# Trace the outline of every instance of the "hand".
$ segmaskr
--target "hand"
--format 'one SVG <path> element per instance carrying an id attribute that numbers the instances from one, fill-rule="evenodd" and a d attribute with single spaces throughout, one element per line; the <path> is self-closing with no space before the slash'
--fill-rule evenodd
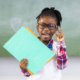
<path id="1" fill-rule="evenodd" d="M 24 70 L 25 70 L 28 64 L 28 59 L 22 59 L 19 63 L 20 68 Z"/>
<path id="2" fill-rule="evenodd" d="M 62 41 L 66 38 L 65 37 L 62 32 L 62 28 L 61 27 L 60 31 L 56 31 L 56 37 L 57 41 Z M 58 34 L 59 32 L 59 36 Z"/>

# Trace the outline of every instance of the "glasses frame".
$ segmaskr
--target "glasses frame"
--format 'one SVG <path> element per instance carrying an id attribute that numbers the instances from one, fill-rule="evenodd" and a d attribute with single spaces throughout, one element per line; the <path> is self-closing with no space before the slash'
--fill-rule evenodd
<path id="1" fill-rule="evenodd" d="M 56 24 L 54 29 L 49 29 L 48 25 L 49 26 L 49 24 L 46 24 L 46 25 L 45 29 L 47 26 L 49 30 L 54 30 L 57 26 Z M 41 23 L 38 23 L 37 26 L 39 26 L 40 25 L 41 27 Z M 40 28 L 40 27 L 38 28 L 43 29 L 45 28 Z M 44 22 L 44 24 L 45 24 L 45 23 Z"/>

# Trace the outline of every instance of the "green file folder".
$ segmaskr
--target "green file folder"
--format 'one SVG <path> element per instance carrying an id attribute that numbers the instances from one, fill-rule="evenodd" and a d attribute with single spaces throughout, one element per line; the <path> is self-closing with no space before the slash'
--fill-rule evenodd
<path id="1" fill-rule="evenodd" d="M 19 31 L 6 43 L 3 47 L 9 52 L 19 61 L 24 58 L 27 58 L 29 61 L 29 63 L 27 67 L 33 74 L 36 74 L 46 63 L 51 57 L 55 55 L 54 51 L 53 53 L 50 49 L 48 49 L 46 45 L 45 45 L 38 39 L 32 34 L 31 34 L 24 26 L 19 29 L 21 30 L 17 30 Z"/>

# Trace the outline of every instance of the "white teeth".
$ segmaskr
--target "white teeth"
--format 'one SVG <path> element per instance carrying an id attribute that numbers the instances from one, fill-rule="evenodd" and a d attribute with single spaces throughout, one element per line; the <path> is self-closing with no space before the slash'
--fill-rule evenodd
<path id="1" fill-rule="evenodd" d="M 45 35 L 50 35 L 46 33 L 47 34 L 42 33 Z"/>
<path id="2" fill-rule="evenodd" d="M 47 33 L 42 33 L 42 35 L 50 35 Z"/>

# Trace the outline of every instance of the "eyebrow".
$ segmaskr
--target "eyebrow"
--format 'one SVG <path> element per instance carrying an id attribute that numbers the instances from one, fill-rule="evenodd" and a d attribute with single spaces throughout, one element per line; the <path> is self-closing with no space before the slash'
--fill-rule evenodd
<path id="1" fill-rule="evenodd" d="M 47 23 L 42 22 L 37 24 L 43 24 L 41 23 L 45 24 Z M 57 24 L 50 23 L 46 25 L 52 24 L 55 25 Z"/>

